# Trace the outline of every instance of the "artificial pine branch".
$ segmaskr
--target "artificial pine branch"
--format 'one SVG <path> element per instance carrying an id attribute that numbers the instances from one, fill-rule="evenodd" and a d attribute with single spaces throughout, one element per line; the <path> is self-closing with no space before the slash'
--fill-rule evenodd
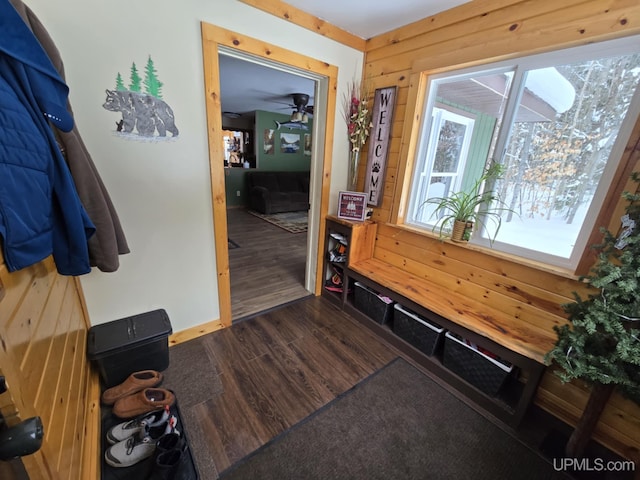
<path id="1" fill-rule="evenodd" d="M 571 324 L 555 328 L 558 337 L 556 345 L 546 356 L 547 361 L 553 361 L 562 368 L 556 372 L 564 383 L 579 378 L 591 384 L 615 385 L 621 393 L 640 404 L 640 283 L 640 194 L 626 192 L 622 195 L 628 202 L 623 222 L 624 228 L 619 237 L 602 228 L 603 242 L 593 247 L 598 251 L 597 260 L 589 275 L 583 277 L 593 289 L 586 299 L 574 292 L 575 302 L 562 305 Z M 640 174 L 635 173 L 631 176 L 636 182 L 640 182 Z"/>

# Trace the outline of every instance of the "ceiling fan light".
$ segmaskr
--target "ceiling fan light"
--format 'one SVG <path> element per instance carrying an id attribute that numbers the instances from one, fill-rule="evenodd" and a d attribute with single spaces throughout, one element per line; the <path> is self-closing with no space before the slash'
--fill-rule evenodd
<path id="1" fill-rule="evenodd" d="M 303 121 L 303 117 L 302 113 L 298 111 L 294 111 L 291 116 L 291 122 L 301 122 Z"/>
<path id="2" fill-rule="evenodd" d="M 309 118 L 307 114 L 305 113 L 303 113 L 301 119 L 301 123 L 306 124 L 308 123 Z"/>

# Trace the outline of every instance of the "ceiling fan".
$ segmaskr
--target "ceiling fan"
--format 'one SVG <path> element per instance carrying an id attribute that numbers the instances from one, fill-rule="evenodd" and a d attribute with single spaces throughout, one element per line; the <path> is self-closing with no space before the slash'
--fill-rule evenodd
<path id="1" fill-rule="evenodd" d="M 293 108 L 294 110 L 291 115 L 290 121 L 293 122 L 308 123 L 308 119 L 309 115 L 313 115 L 314 109 L 314 105 L 308 105 L 309 99 L 310 99 L 309 95 L 302 93 L 292 93 L 291 96 L 293 103 L 288 104 L 289 108 Z"/>

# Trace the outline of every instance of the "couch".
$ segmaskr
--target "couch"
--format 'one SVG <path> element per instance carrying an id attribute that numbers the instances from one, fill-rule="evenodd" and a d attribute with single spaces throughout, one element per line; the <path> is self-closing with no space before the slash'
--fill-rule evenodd
<path id="1" fill-rule="evenodd" d="M 309 171 L 292 171 L 288 172 L 272 171 L 251 171 L 246 174 L 250 209 L 265 214 L 295 211 L 305 211 L 309 209 Z"/>

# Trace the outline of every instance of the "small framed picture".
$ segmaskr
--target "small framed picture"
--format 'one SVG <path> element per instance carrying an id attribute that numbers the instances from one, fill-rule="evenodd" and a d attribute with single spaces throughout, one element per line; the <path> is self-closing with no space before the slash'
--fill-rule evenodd
<path id="1" fill-rule="evenodd" d="M 366 193 L 359 192 L 339 191 L 339 197 L 338 218 L 356 221 L 364 221 L 366 213 L 366 209 L 367 197 Z"/>

